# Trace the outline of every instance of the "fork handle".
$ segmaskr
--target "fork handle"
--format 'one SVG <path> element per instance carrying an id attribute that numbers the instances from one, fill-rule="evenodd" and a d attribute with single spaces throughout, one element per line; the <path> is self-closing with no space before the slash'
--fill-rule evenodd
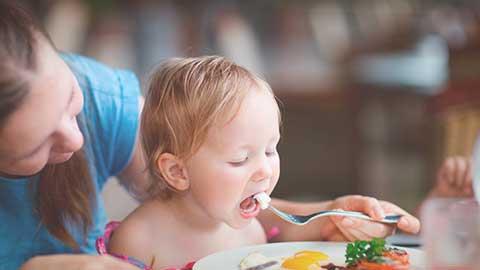
<path id="1" fill-rule="evenodd" d="M 345 216 L 363 219 L 367 220 L 372 221 L 390 224 L 394 224 L 398 222 L 402 215 L 388 215 L 383 218 L 385 219 L 380 220 L 376 220 L 365 214 L 360 212 L 350 211 L 349 211 L 329 210 L 331 211 L 325 211 L 325 215 L 330 215 Z"/>

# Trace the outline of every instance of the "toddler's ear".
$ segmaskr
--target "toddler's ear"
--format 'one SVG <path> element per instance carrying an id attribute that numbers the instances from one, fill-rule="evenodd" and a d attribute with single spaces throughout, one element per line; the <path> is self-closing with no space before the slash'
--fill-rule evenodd
<path id="1" fill-rule="evenodd" d="M 160 155 L 157 161 L 157 166 L 163 177 L 166 182 L 172 187 L 179 191 L 184 191 L 188 189 L 190 184 L 188 177 L 186 173 L 185 166 L 182 160 L 181 160 L 176 156 L 172 154 L 168 153 L 164 153 Z"/>

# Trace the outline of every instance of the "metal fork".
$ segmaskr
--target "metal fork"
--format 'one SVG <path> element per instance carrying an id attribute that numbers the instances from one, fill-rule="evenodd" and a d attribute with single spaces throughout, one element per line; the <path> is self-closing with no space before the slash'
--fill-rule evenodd
<path id="1" fill-rule="evenodd" d="M 332 210 L 322 211 L 308 215 L 304 216 L 300 215 L 295 215 L 286 213 L 270 205 L 269 205 L 268 209 L 269 209 L 281 218 L 288 222 L 298 225 L 304 225 L 317 218 L 327 216 L 344 216 L 358 218 L 376 222 L 384 223 L 389 224 L 396 224 L 403 215 L 387 215 L 384 219 L 380 220 L 375 220 L 370 217 L 369 216 L 359 212 L 338 210 Z"/>

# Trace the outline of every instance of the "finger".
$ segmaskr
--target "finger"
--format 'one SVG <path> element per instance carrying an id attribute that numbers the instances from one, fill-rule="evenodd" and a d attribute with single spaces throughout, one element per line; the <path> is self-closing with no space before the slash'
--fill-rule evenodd
<path id="1" fill-rule="evenodd" d="M 443 179 L 450 185 L 453 185 L 454 180 L 454 176 L 453 176 L 455 168 L 455 163 L 454 158 L 448 158 L 444 163 L 444 164 L 442 167 L 441 171 L 443 175 Z"/>
<path id="2" fill-rule="evenodd" d="M 372 238 L 372 237 L 366 234 L 359 230 L 350 230 L 351 235 L 355 238 L 354 239 L 353 241 L 358 240 L 371 240 Z"/>
<path id="3" fill-rule="evenodd" d="M 472 197 L 474 193 L 473 190 L 471 174 L 471 172 L 468 172 L 466 178 L 464 179 L 466 179 L 463 186 L 461 190 L 461 196 L 468 197 Z"/>
<path id="4" fill-rule="evenodd" d="M 405 232 L 413 234 L 417 234 L 420 230 L 420 224 L 419 220 L 412 216 L 403 216 L 399 221 L 398 225 L 397 223 L 398 228 Z"/>
<path id="5" fill-rule="evenodd" d="M 329 236 L 327 238 L 328 241 L 341 242 L 352 241 L 350 240 L 344 236 L 344 235 L 337 227 L 337 230 Z"/>
<path id="6" fill-rule="evenodd" d="M 396 205 L 392 203 L 385 201 L 379 201 L 379 202 L 385 213 L 386 213 L 389 215 L 393 214 L 406 215 L 410 215 L 408 212 Z"/>
<path id="7" fill-rule="evenodd" d="M 461 157 L 455 157 L 455 162 L 454 181 L 454 185 L 457 189 L 461 190 L 462 189 L 465 176 L 466 164 L 465 160 Z"/>
<path id="8" fill-rule="evenodd" d="M 352 222 L 348 228 L 350 229 L 350 233 L 353 235 L 361 234 L 366 236 L 370 239 L 374 237 L 380 238 L 384 238 L 390 235 L 394 232 L 395 226 L 393 225 L 387 225 L 382 223 L 355 218 L 351 218 Z"/>
<path id="9" fill-rule="evenodd" d="M 367 214 L 374 219 L 379 220 L 383 219 L 385 215 L 384 211 L 380 204 L 378 200 L 374 198 L 365 196 L 360 196 L 356 195 L 358 196 L 353 196 L 349 197 L 347 204 L 347 209 L 343 209 L 345 210 L 349 210 L 363 212 Z"/>
<path id="10" fill-rule="evenodd" d="M 420 222 L 418 219 L 410 215 L 404 215 L 406 216 L 402 216 L 397 224 L 398 228 L 403 231 L 409 233 L 413 234 L 417 234 L 420 230 L 421 227 Z"/>
<path id="11" fill-rule="evenodd" d="M 355 236 L 351 234 L 348 228 L 350 226 L 349 222 L 350 223 L 349 218 L 338 216 L 332 216 L 330 217 L 332 221 L 336 226 L 340 233 L 349 241 L 353 241 L 357 238 Z"/>
<path id="12" fill-rule="evenodd" d="M 368 231 L 369 230 L 365 228 L 370 228 L 371 231 L 376 231 L 370 226 L 365 226 L 365 221 L 363 220 L 359 220 L 355 218 L 345 218 L 342 222 L 339 227 L 343 232 L 348 233 L 353 240 L 369 240 L 373 238 L 370 234 L 366 233 L 365 230 L 366 230 Z M 374 222 L 369 222 L 372 223 Z M 383 234 L 378 234 L 381 235 Z"/>
<path id="13" fill-rule="evenodd" d="M 462 192 L 462 194 L 466 197 L 472 197 L 474 192 L 473 193 L 473 189 L 472 185 L 469 185 L 465 186 Z"/>
<path id="14" fill-rule="evenodd" d="M 397 224 L 398 228 L 405 232 L 415 234 L 419 232 L 420 230 L 420 221 L 416 218 L 404 210 L 397 206 L 388 202 L 382 201 L 380 203 L 382 206 L 385 212 L 391 214 L 398 214 L 402 215 L 402 216 Z"/>
<path id="15" fill-rule="evenodd" d="M 366 213 L 373 218 L 379 220 L 383 219 L 385 217 L 385 213 L 378 200 L 374 198 L 370 197 L 364 197 L 364 207 L 362 211 Z"/>
<path id="16" fill-rule="evenodd" d="M 465 161 L 466 166 L 464 174 L 464 180 L 463 187 L 471 187 L 472 185 L 472 161 L 469 159 Z"/>
<path id="17" fill-rule="evenodd" d="M 345 218 L 337 219 L 337 225 L 339 229 L 350 241 L 357 240 L 369 240 L 375 237 L 378 238 L 384 238 L 392 234 L 395 230 L 395 226 L 389 226 L 376 222 L 368 221 L 360 219 L 344 217 Z"/>
<path id="18" fill-rule="evenodd" d="M 456 188 L 458 187 L 459 169 L 460 164 L 459 161 L 458 157 L 454 157 L 451 159 L 450 180 L 450 184 L 452 187 Z"/>
<path id="19" fill-rule="evenodd" d="M 334 226 L 334 229 L 330 231 L 330 233 L 326 236 L 326 240 L 328 241 L 332 241 L 341 242 L 352 241 L 349 239 L 353 239 L 354 238 L 349 238 L 338 228 L 337 223 L 340 219 L 341 221 L 341 217 L 330 216 L 331 222 L 332 226 Z"/>

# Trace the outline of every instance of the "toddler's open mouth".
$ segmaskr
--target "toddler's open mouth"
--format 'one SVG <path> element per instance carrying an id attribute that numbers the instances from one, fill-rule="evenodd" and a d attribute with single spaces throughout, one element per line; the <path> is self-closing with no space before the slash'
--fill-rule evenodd
<path id="1" fill-rule="evenodd" d="M 239 206 L 240 206 L 240 213 L 242 217 L 246 218 L 250 218 L 254 217 L 259 214 L 260 208 L 258 201 L 254 199 L 254 195 L 253 195 L 249 197 L 248 197 L 241 202 Z"/>
<path id="2" fill-rule="evenodd" d="M 268 208 L 268 206 L 271 200 L 269 196 L 264 192 L 260 192 L 252 195 L 243 200 L 240 204 L 241 215 L 246 218 L 248 218 L 256 216 L 260 210 L 260 209 L 264 209 Z"/>

